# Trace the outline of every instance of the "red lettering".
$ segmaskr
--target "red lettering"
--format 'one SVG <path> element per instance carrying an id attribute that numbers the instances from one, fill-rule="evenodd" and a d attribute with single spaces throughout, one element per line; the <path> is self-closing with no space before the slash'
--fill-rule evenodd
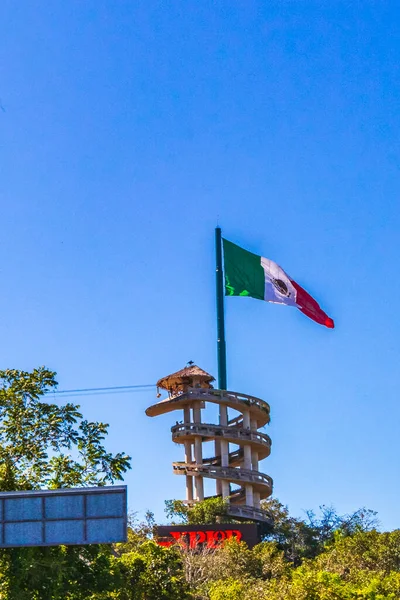
<path id="1" fill-rule="evenodd" d="M 226 539 L 225 531 L 215 531 L 214 534 L 214 539 L 217 545 L 222 544 L 220 543 Z"/>
<path id="2" fill-rule="evenodd" d="M 166 547 L 169 547 L 175 542 L 171 541 L 160 541 L 160 540 L 156 543 L 158 543 L 158 545 Z"/>
<path id="3" fill-rule="evenodd" d="M 216 548 L 217 546 L 217 545 L 214 538 L 214 531 L 208 531 L 206 532 L 207 536 L 207 548 Z"/>
<path id="4" fill-rule="evenodd" d="M 225 540 L 232 539 L 241 540 L 243 536 L 241 530 L 230 530 L 217 530 L 195 531 L 169 531 L 169 535 L 173 538 L 173 541 L 161 540 L 157 543 L 160 545 L 168 547 L 176 542 L 183 546 L 186 549 L 190 548 L 194 549 L 199 545 L 206 543 L 207 548 L 216 548 L 222 544 Z"/>
<path id="5" fill-rule="evenodd" d="M 189 532 L 190 546 L 191 549 L 195 548 L 198 544 L 202 544 L 206 539 L 206 533 L 201 531 L 197 531 L 199 532 Z"/>
<path id="6" fill-rule="evenodd" d="M 173 531 L 169 531 L 170 535 L 181 545 L 186 549 L 188 547 L 187 544 L 184 539 L 184 535 L 186 535 L 186 532 Z"/>
<path id="7" fill-rule="evenodd" d="M 232 538 L 236 539 L 236 541 L 240 541 L 242 537 L 242 533 L 238 530 L 226 530 L 226 535 L 227 539 L 231 539 Z"/>

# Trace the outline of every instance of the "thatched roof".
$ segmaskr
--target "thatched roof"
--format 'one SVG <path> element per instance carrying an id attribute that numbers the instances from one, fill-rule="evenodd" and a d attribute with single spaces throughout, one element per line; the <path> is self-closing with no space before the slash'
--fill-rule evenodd
<path id="1" fill-rule="evenodd" d="M 157 383 L 157 387 L 168 390 L 174 389 L 178 386 L 186 384 L 190 384 L 194 377 L 206 385 L 207 388 L 212 381 L 216 381 L 214 377 L 196 365 L 190 365 L 173 374 L 161 378 Z"/>

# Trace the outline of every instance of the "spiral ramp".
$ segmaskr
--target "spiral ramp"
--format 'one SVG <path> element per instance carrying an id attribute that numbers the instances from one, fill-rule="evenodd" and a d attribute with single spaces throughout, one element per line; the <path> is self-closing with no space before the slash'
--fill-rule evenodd
<path id="1" fill-rule="evenodd" d="M 151 406 L 146 410 L 146 414 L 151 417 L 162 415 L 178 410 L 183 410 L 183 420 L 171 428 L 172 440 L 184 447 L 185 461 L 173 463 L 173 473 L 186 476 L 186 502 L 191 504 L 204 499 L 204 478 L 214 479 L 216 483 L 216 496 L 221 496 L 228 501 L 228 513 L 238 519 L 252 519 L 258 521 L 269 521 L 267 515 L 260 508 L 260 501 L 270 496 L 272 492 L 272 479 L 259 470 L 259 461 L 269 456 L 271 449 L 271 438 L 266 434 L 257 430 L 270 422 L 270 408 L 267 402 L 255 397 L 231 391 L 214 389 L 211 385 L 212 377 L 194 365 L 159 381 L 158 385 L 168 390 L 169 397 Z M 202 423 L 202 411 L 208 403 L 217 405 L 219 409 L 219 424 Z M 237 411 L 239 415 L 230 419 L 227 411 Z M 203 446 L 213 446 L 213 450 L 203 454 Z M 239 447 L 230 451 L 230 444 Z M 168 378 L 173 378 L 173 386 Z"/>

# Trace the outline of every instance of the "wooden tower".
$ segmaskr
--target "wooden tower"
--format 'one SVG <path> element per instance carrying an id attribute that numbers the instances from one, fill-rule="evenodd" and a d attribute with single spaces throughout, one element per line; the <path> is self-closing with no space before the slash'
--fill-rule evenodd
<path id="1" fill-rule="evenodd" d="M 272 479 L 267 475 L 259 471 L 259 462 L 270 454 L 271 438 L 258 430 L 270 422 L 270 408 L 267 402 L 255 397 L 240 393 L 213 388 L 214 377 L 195 365 L 189 365 L 183 369 L 159 380 L 157 386 L 168 393 L 167 397 L 147 409 L 146 414 L 152 417 L 178 410 L 182 411 L 183 419 L 171 428 L 173 441 L 184 446 L 185 461 L 173 463 L 173 473 L 186 476 L 186 501 L 190 504 L 204 499 L 204 478 L 210 478 L 216 481 L 216 496 L 222 496 L 228 502 L 228 513 L 239 519 L 250 519 L 267 522 L 268 518 L 260 508 L 260 500 L 269 497 L 272 492 Z M 202 411 L 206 406 L 208 402 L 219 407 L 218 423 L 203 423 Z"/>

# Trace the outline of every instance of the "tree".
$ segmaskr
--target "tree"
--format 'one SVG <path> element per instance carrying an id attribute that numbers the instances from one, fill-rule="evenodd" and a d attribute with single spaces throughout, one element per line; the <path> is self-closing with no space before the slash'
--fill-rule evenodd
<path id="1" fill-rule="evenodd" d="M 256 569 L 236 572 L 229 567 L 229 560 L 223 562 L 224 566 L 218 579 L 214 578 L 208 581 L 208 594 L 201 597 L 217 600 L 236 598 L 240 600 L 392 600 L 400 599 L 400 530 L 382 534 L 372 529 L 371 531 L 360 531 L 347 535 L 338 532 L 333 541 L 326 546 L 316 558 L 304 560 L 301 566 L 295 567 L 289 562 L 279 564 L 279 555 L 271 544 L 263 542 L 251 551 L 254 556 L 250 564 L 257 565 L 253 561 L 267 550 L 267 555 L 271 553 L 278 567 L 272 575 L 271 569 L 263 570 L 261 575 Z M 216 562 L 222 558 L 216 554 Z M 236 552 L 241 550 L 237 543 Z"/>
<path id="2" fill-rule="evenodd" d="M 50 396 L 44 396 L 57 386 L 54 372 L 42 367 L 29 372 L 17 370 L 0 370 L 0 491 L 103 485 L 120 480 L 130 465 L 130 457 L 123 453 L 111 454 L 105 448 L 103 444 L 109 425 L 99 422 L 90 422 L 84 419 L 77 405 L 70 403 L 60 406 L 50 401 Z M 67 547 L 8 549 L 0 551 L 0 597 L 10 600 L 44 600 L 100 598 L 111 597 L 102 595 L 115 588 L 117 573 L 111 547 L 94 545 L 81 547 Z"/>
<path id="3" fill-rule="evenodd" d="M 110 593 L 118 587 L 120 580 L 118 566 L 109 546 L 90 545 L 86 546 L 58 546 L 46 548 L 24 548 L 2 550 L 0 554 L 0 570 L 2 577 L 0 588 L 0 597 L 9 600 L 101 600 L 112 597 Z"/>
<path id="4" fill-rule="evenodd" d="M 243 581 L 253 577 L 262 577 L 262 563 L 259 557 L 253 551 L 249 550 L 246 543 L 231 539 L 225 541 L 219 549 L 210 549 L 206 547 L 202 547 L 194 549 L 178 547 L 182 555 L 185 577 L 190 586 L 193 591 L 205 593 L 205 591 L 210 584 L 220 581 L 235 580 Z"/>
<path id="5" fill-rule="evenodd" d="M 119 600 L 185 600 L 191 598 L 188 585 L 185 579 L 182 564 L 182 560 L 178 549 L 174 547 L 168 548 L 160 547 L 154 542 L 149 540 L 142 543 L 135 551 L 122 554 L 119 560 L 119 566 L 122 577 L 122 586 L 115 596 Z"/>
<path id="6" fill-rule="evenodd" d="M 212 497 L 196 503 L 190 507 L 181 500 L 169 500 L 165 501 L 165 512 L 168 518 L 175 522 L 176 517 L 181 523 L 192 524 L 203 524 L 226 523 L 235 522 L 235 520 L 227 514 L 227 505 L 225 500 L 220 497 Z"/>
<path id="7" fill-rule="evenodd" d="M 290 516 L 288 508 L 274 498 L 262 501 L 262 507 L 272 518 L 273 526 L 264 533 L 264 541 L 275 541 L 284 552 L 287 559 L 291 561 L 297 566 L 306 558 L 312 558 L 321 552 L 326 544 L 332 542 L 339 533 L 343 536 L 351 535 L 358 531 L 368 531 L 377 526 L 376 512 L 362 508 L 348 515 L 339 516 L 333 507 L 320 506 L 320 514 L 318 518 L 313 511 L 306 511 L 306 519 L 297 518 Z"/>
<path id="8" fill-rule="evenodd" d="M 42 367 L 30 372 L 15 370 L 0 371 L 0 489 L 4 491 L 28 489 L 71 487 L 83 485 L 102 485 L 122 479 L 123 473 L 130 469 L 130 457 L 123 453 L 112 454 L 107 452 L 103 444 L 109 425 L 99 422 L 91 422 L 84 420 L 78 405 L 70 403 L 60 406 L 44 399 L 45 395 L 57 386 L 56 373 Z"/>
<path id="9" fill-rule="evenodd" d="M 213 583 L 210 585 L 210 589 L 209 596 L 210 600 L 243 600 L 245 594 L 249 584 L 245 581 L 240 581 L 231 577 L 230 579 Z"/>
<path id="10" fill-rule="evenodd" d="M 369 531 L 357 531 L 351 535 L 343 536 L 340 531 L 336 534 L 334 542 L 328 546 L 316 559 L 315 563 L 319 569 L 325 569 L 350 579 L 360 571 L 376 571 L 388 574 L 393 571 L 400 572 L 400 530 L 382 533 L 375 530 Z"/>
<path id="11" fill-rule="evenodd" d="M 128 521 L 127 542 L 123 543 L 117 544 L 115 548 L 116 554 L 120 556 L 125 553 L 135 551 L 145 542 L 153 538 L 156 534 L 156 525 L 154 515 L 151 511 L 147 511 L 145 514 L 144 520 L 139 521 L 137 517 L 137 513 L 130 513 L 128 516 Z"/>
<path id="12" fill-rule="evenodd" d="M 262 538 L 266 541 L 271 541 L 276 542 L 279 548 L 284 551 L 285 557 L 296 565 L 300 563 L 303 558 L 309 558 L 315 555 L 318 551 L 317 531 L 312 526 L 301 519 L 290 516 L 288 508 L 282 504 L 275 498 L 271 498 L 262 502 L 262 508 L 268 513 L 272 520 L 272 528 L 268 528 Z"/>
<path id="13" fill-rule="evenodd" d="M 363 532 L 370 531 L 378 526 L 377 513 L 369 509 L 363 507 L 349 514 L 339 516 L 333 506 L 320 505 L 320 517 L 318 517 L 313 510 L 306 511 L 307 519 L 307 524 L 313 529 L 316 534 L 317 540 L 320 546 L 333 540 L 334 536 L 339 533 L 343 536 L 348 536 L 358 532 Z"/>

